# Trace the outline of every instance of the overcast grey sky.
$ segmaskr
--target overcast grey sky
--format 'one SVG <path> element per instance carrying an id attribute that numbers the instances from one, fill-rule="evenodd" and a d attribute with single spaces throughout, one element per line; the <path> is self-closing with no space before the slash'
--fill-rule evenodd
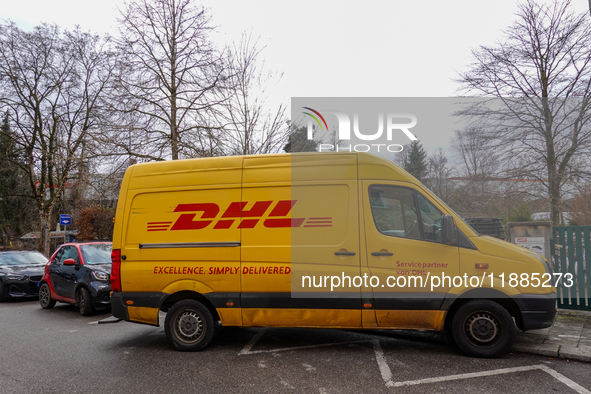
<path id="1" fill-rule="evenodd" d="M 457 84 L 453 81 L 470 61 L 470 49 L 482 45 L 492 45 L 500 38 L 502 30 L 514 20 L 518 2 L 512 0 L 475 0 L 355 1 L 302 0 L 295 2 L 256 0 L 205 0 L 200 3 L 208 8 L 214 24 L 218 26 L 215 40 L 221 45 L 239 40 L 243 31 L 251 31 L 266 48 L 263 54 L 267 67 L 285 73 L 282 79 L 272 92 L 274 101 L 287 101 L 292 97 L 447 97 L 456 95 Z M 78 24 L 84 30 L 116 34 L 117 7 L 123 7 L 123 0 L 23 0 L 4 3 L 0 12 L 0 18 L 13 20 L 22 28 L 26 29 L 42 22 L 56 23 L 62 27 L 71 28 Z M 588 11 L 588 0 L 573 0 L 575 8 L 580 11 Z"/>

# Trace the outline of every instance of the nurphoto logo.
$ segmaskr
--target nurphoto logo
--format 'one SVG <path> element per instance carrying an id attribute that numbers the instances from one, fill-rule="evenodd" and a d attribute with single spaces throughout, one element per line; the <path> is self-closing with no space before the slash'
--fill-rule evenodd
<path id="1" fill-rule="evenodd" d="M 353 123 L 351 128 L 351 121 L 349 115 L 343 112 L 333 112 L 323 111 L 327 114 L 332 114 L 336 119 L 338 127 L 338 141 L 350 141 L 353 135 L 355 140 L 368 141 L 383 141 L 384 132 L 385 130 L 385 140 L 389 143 L 355 144 L 344 146 L 337 144 L 332 144 L 320 143 L 318 151 L 343 151 L 368 152 L 374 149 L 378 152 L 382 151 L 395 152 L 400 152 L 404 149 L 402 144 L 390 144 L 390 143 L 399 130 L 412 141 L 418 140 L 416 136 L 409 130 L 417 125 L 417 116 L 407 113 L 399 114 L 397 113 L 377 114 L 377 120 L 378 126 L 377 131 L 368 133 L 364 133 L 360 130 L 359 123 L 359 113 L 353 113 Z M 307 140 L 314 140 L 314 125 L 317 124 L 320 131 L 325 133 L 330 131 L 325 117 L 318 111 L 309 107 L 301 107 L 307 111 L 302 112 L 309 117 L 307 127 Z"/>

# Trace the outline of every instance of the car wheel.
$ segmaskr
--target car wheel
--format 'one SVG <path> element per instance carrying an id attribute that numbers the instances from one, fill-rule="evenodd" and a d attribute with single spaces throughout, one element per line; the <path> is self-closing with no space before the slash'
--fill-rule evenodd
<path id="1" fill-rule="evenodd" d="M 475 300 L 467 303 L 462 306 L 455 312 L 452 322 L 452 334 L 455 342 L 461 350 L 470 356 L 475 357 L 495 358 L 504 355 L 512 346 L 515 336 L 516 331 L 514 322 L 512 317 L 506 309 L 499 304 L 495 302 L 487 300 Z"/>
<path id="2" fill-rule="evenodd" d="M 77 301 L 78 303 L 80 314 L 84 316 L 91 314 L 93 312 L 93 308 L 91 299 L 89 291 L 85 287 L 81 287 L 78 291 Z"/>
<path id="3" fill-rule="evenodd" d="M 178 302 L 171 307 L 166 315 L 165 324 L 165 330 L 167 338 L 172 345 L 177 349 L 183 351 L 196 351 L 201 350 L 207 346 L 212 339 L 215 329 L 213 318 L 211 313 L 207 307 L 198 301 L 189 299 Z"/>
<path id="4" fill-rule="evenodd" d="M 51 295 L 49 286 L 47 283 L 43 283 L 40 288 L 39 291 L 39 298 L 40 304 L 43 309 L 50 309 L 54 307 L 56 303 L 56 301 L 51 298 Z"/>
<path id="5" fill-rule="evenodd" d="M 0 302 L 6 301 L 7 298 L 5 293 L 5 289 L 3 284 L 1 280 L 0 281 Z"/>

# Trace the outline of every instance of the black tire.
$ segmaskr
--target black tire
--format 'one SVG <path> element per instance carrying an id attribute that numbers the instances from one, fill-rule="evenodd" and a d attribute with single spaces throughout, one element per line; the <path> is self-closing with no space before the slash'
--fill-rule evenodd
<path id="1" fill-rule="evenodd" d="M 54 307 L 56 303 L 56 300 L 51 299 L 51 294 L 49 285 L 47 283 L 43 283 L 40 288 L 39 291 L 39 298 L 40 304 L 43 309 L 50 309 Z"/>
<path id="2" fill-rule="evenodd" d="M 2 302 L 6 301 L 7 298 L 5 293 L 5 289 L 3 284 L 0 278 L 0 302 Z"/>
<path id="3" fill-rule="evenodd" d="M 461 350 L 470 356 L 475 357 L 494 358 L 501 357 L 509 351 L 515 339 L 515 324 L 511 315 L 506 309 L 496 302 L 487 300 L 475 300 L 467 303 L 460 307 L 454 314 L 451 327 L 452 334 L 455 342 Z"/>
<path id="4" fill-rule="evenodd" d="M 77 293 L 77 301 L 79 309 L 81 315 L 85 316 L 90 315 L 93 311 L 92 300 L 89 291 L 85 287 L 81 287 Z"/>
<path id="5" fill-rule="evenodd" d="M 186 299 L 178 302 L 171 307 L 166 315 L 165 324 L 165 331 L 168 341 L 177 349 L 183 351 L 197 351 L 201 350 L 207 346 L 211 340 L 214 334 L 215 328 L 213 317 L 208 308 L 200 302 L 192 299 Z"/>

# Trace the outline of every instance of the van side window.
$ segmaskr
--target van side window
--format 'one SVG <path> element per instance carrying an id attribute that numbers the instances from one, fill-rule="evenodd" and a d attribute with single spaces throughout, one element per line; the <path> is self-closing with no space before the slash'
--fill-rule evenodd
<path id="1" fill-rule="evenodd" d="M 372 185 L 369 189 L 369 196 L 373 219 L 377 229 L 383 234 L 390 236 L 406 237 L 416 239 L 421 239 L 420 227 L 412 189 L 402 187 L 386 185 Z"/>
<path id="2" fill-rule="evenodd" d="M 441 242 L 441 221 L 443 214 L 431 203 L 424 197 L 420 194 L 418 194 L 418 200 L 420 211 L 421 219 L 423 226 L 423 231 L 425 239 L 432 241 Z"/>

